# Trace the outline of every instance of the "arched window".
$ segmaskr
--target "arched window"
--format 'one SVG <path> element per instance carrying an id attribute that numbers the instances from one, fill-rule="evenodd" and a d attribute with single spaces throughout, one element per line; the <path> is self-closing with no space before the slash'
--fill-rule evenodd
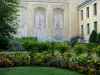
<path id="1" fill-rule="evenodd" d="M 35 8 L 34 13 L 34 36 L 40 38 L 45 38 L 46 36 L 46 12 L 45 8 Z"/>
<path id="2" fill-rule="evenodd" d="M 53 37 L 56 38 L 62 38 L 63 36 L 64 22 L 64 10 L 59 8 L 57 8 L 53 10 Z"/>

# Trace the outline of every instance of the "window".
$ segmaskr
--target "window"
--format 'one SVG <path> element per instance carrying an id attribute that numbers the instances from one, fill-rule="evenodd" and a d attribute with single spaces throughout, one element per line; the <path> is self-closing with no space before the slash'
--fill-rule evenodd
<path id="1" fill-rule="evenodd" d="M 90 34 L 90 24 L 88 22 L 87 27 L 87 34 Z"/>
<path id="2" fill-rule="evenodd" d="M 94 15 L 97 15 L 97 4 L 96 2 L 93 6 Z"/>
<path id="3" fill-rule="evenodd" d="M 81 20 L 83 20 L 83 10 L 81 10 Z"/>
<path id="4" fill-rule="evenodd" d="M 84 29 L 82 24 L 81 26 L 81 35 L 83 38 L 84 34 Z"/>
<path id="5" fill-rule="evenodd" d="M 97 22 L 98 21 L 94 22 L 94 29 L 97 33 Z"/>
<path id="6" fill-rule="evenodd" d="M 89 18 L 89 7 L 86 8 L 87 18 Z"/>

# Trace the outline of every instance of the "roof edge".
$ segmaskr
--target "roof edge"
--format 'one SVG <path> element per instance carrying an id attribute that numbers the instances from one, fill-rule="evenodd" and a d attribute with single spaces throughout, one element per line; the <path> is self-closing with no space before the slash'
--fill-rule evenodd
<path id="1" fill-rule="evenodd" d="M 92 2 L 96 0 L 87 0 L 85 1 L 81 4 L 77 6 L 78 9 L 82 7 L 87 4 L 91 3 Z"/>

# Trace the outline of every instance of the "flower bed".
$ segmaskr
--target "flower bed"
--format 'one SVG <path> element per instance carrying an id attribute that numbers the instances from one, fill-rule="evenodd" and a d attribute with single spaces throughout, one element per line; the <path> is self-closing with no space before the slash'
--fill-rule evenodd
<path id="1" fill-rule="evenodd" d="M 3 64 L 2 66 L 0 66 L 0 67 L 9 67 L 9 66 L 50 66 L 50 67 L 59 67 L 59 68 L 69 69 L 70 70 L 76 71 L 80 73 L 87 74 L 87 75 L 100 75 L 100 54 L 99 54 L 99 51 L 100 51 L 100 46 L 97 46 L 95 45 L 95 46 L 91 46 L 91 44 L 87 45 L 87 44 L 76 44 L 75 46 L 73 46 L 73 48 L 70 47 L 68 44 L 65 43 L 62 43 L 62 42 L 61 43 L 51 43 L 51 42 L 40 43 L 40 44 L 38 43 L 38 45 L 40 45 L 40 46 L 37 46 L 37 47 L 40 47 L 39 49 L 38 48 L 34 48 L 37 49 L 37 51 L 30 50 L 28 53 L 16 53 L 16 52 L 15 53 L 9 54 L 6 56 L 6 58 L 2 58 L 1 60 L 6 60 L 6 62 L 8 62 L 9 64 L 6 63 L 4 65 L 3 62 L 0 61 L 1 64 Z M 13 65 L 11 64 L 12 61 Z M 27 46 L 30 47 L 30 45 Z M 40 46 L 43 46 L 43 47 L 40 47 Z M 42 49 L 39 51 L 39 49 Z M 45 44 L 47 43 L 48 45 Z M 43 45 L 41 45 L 41 44 L 43 44 Z M 53 44 L 52 46 L 51 44 Z M 46 49 L 44 49 L 46 47 Z M 48 48 L 47 47 L 48 46 Z M 31 46 L 32 47 L 32 46 Z M 4 61 L 5 62 L 5 61 Z M 9 62 L 10 61 L 10 62 Z M 7 64 L 7 65 L 6 64 Z"/>

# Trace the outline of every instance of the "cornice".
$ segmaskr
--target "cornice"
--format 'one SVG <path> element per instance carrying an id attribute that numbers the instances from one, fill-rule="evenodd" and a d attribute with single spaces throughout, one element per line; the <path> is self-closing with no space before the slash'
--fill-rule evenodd
<path id="1" fill-rule="evenodd" d="M 21 0 L 21 2 L 37 2 L 50 3 L 59 3 L 68 4 L 67 0 Z"/>

